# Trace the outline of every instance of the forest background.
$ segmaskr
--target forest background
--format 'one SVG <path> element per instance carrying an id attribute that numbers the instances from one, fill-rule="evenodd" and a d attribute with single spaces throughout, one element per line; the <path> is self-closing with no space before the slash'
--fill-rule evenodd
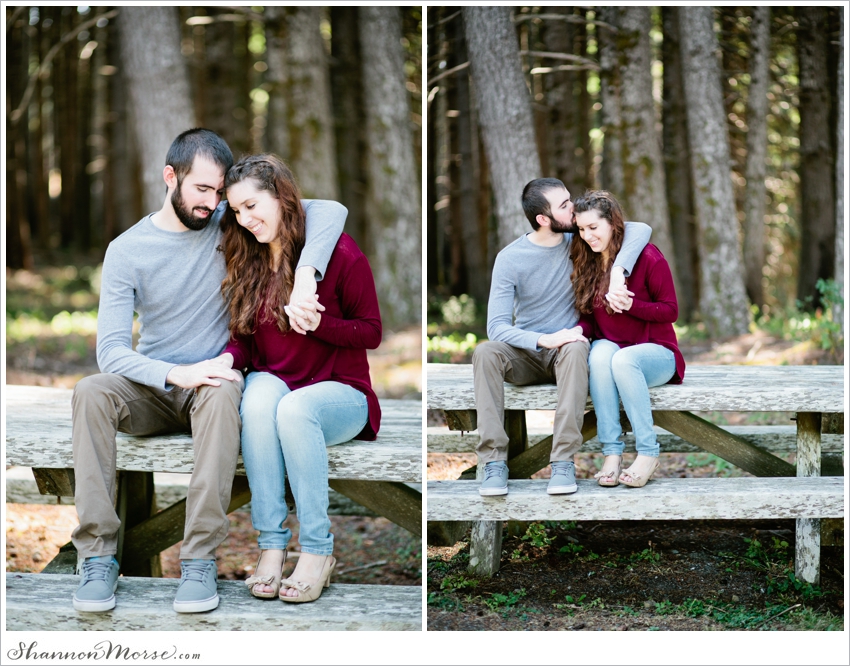
<path id="1" fill-rule="evenodd" d="M 761 330 L 781 338 L 809 342 L 838 362 L 843 358 L 843 71 L 841 7 L 705 7 L 686 10 L 674 7 L 526 7 L 430 8 L 428 17 L 427 96 L 428 353 L 431 361 L 465 361 L 485 332 L 490 273 L 497 251 L 530 229 L 519 205 L 522 186 L 534 177 L 559 177 L 575 197 L 591 187 L 609 189 L 622 202 L 628 219 L 646 222 L 673 269 L 680 308 L 679 339 L 720 340 Z"/>

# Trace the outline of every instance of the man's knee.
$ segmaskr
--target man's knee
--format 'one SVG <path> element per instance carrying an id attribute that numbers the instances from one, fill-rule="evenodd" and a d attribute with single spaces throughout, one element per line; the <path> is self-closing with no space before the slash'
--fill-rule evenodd
<path id="1" fill-rule="evenodd" d="M 507 360 L 502 348 L 502 344 L 494 341 L 485 341 L 478 345 L 473 352 L 473 369 L 488 367 L 496 367 L 503 368 L 506 366 Z"/>
<path id="2" fill-rule="evenodd" d="M 244 380 L 236 381 L 232 381 L 221 379 L 221 386 L 214 386 L 204 385 L 199 388 L 196 403 L 197 405 L 208 404 L 223 408 L 233 407 L 238 411 L 242 395 Z"/>
<path id="3" fill-rule="evenodd" d="M 580 360 L 586 362 L 588 358 L 590 347 L 589 343 L 579 340 L 577 341 L 568 343 L 561 346 L 558 350 L 558 356 L 557 360 L 560 361 L 565 359 L 570 360 Z"/>
<path id="4" fill-rule="evenodd" d="M 117 375 L 103 373 L 85 377 L 78 382 L 75 386 L 72 395 L 72 409 L 75 411 L 86 408 L 93 405 L 108 405 L 116 403 L 110 397 L 115 380 Z"/>

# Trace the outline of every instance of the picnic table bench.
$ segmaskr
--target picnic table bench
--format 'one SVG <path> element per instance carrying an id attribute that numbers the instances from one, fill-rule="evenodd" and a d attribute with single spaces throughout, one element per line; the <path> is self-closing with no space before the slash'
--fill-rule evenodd
<path id="1" fill-rule="evenodd" d="M 796 518 L 795 570 L 799 579 L 814 583 L 819 580 L 821 518 L 844 518 L 844 485 L 841 477 L 821 477 L 821 473 L 840 474 L 842 443 L 831 435 L 843 432 L 844 401 L 843 366 L 689 366 L 683 385 L 670 384 L 649 389 L 655 425 L 666 430 L 661 440 L 663 454 L 666 444 L 696 448 L 716 455 L 757 478 L 657 479 L 640 489 L 599 487 L 594 480 L 578 480 L 578 493 L 551 497 L 545 491 L 546 482 L 527 479 L 549 463 L 552 435 L 530 442 L 525 417 L 526 410 L 554 410 L 558 401 L 554 384 L 521 386 L 505 383 L 505 424 L 508 435 L 509 495 L 481 498 L 473 480 L 481 471 L 471 468 L 457 481 L 430 481 L 427 485 L 428 500 L 427 519 L 435 522 L 434 535 L 458 534 L 447 521 L 473 521 L 469 569 L 482 576 L 498 571 L 501 547 L 502 520 L 588 520 Z M 427 364 L 427 407 L 444 410 L 450 430 L 471 431 L 477 427 L 471 365 Z M 693 413 L 694 412 L 796 412 L 796 429 L 772 428 L 759 435 L 757 431 L 718 427 Z M 596 437 L 596 417 L 589 397 L 582 431 L 585 443 Z M 434 437 L 434 450 L 456 448 L 470 437 Z M 796 466 L 770 453 L 787 450 L 793 440 Z M 822 471 L 822 434 L 828 436 L 828 456 Z"/>
<path id="2" fill-rule="evenodd" d="M 118 433 L 117 441 L 118 488 L 116 506 L 121 522 L 116 556 L 121 563 L 122 579 L 119 587 L 158 590 L 169 581 L 151 581 L 162 575 L 158 554 L 183 539 L 186 499 L 182 498 L 164 508 L 157 506 L 154 473 L 191 473 L 194 465 L 191 435 L 185 434 L 139 437 Z M 375 442 L 354 440 L 328 448 L 329 485 L 332 490 L 409 530 L 414 536 L 421 536 L 422 495 L 416 484 L 421 484 L 421 402 L 414 400 L 381 400 L 383 426 Z M 71 390 L 28 386 L 6 386 L 6 466 L 31 467 L 41 495 L 73 498 L 75 482 L 71 441 Z M 377 630 L 384 620 L 373 622 L 382 607 L 393 617 L 391 600 L 397 597 L 414 605 L 416 618 L 421 617 L 421 588 L 411 586 L 407 592 L 398 592 L 397 586 L 370 586 L 368 593 L 355 589 L 363 586 L 333 585 L 337 590 L 327 598 L 338 597 L 337 619 L 313 628 L 344 628 L 348 625 Z M 26 598 L 34 584 L 48 587 L 38 574 L 31 581 L 28 575 L 7 573 L 7 597 L 16 600 L 9 608 L 9 617 L 26 618 L 33 612 Z M 118 601 L 127 605 L 128 629 L 135 620 L 163 612 L 162 604 L 142 602 L 135 597 L 158 598 L 147 593 Z M 77 565 L 77 552 L 69 542 L 42 572 L 50 574 L 73 574 Z M 250 502 L 251 496 L 240 455 L 228 513 Z M 420 620 L 401 613 L 399 623 L 409 629 L 421 629 Z M 72 615 L 71 590 L 62 601 Z M 227 612 L 216 611 L 212 613 L 224 623 Z M 273 622 L 280 621 L 280 609 L 275 609 Z M 47 597 L 37 596 L 39 608 Z M 294 504 L 290 492 L 286 492 L 291 508 Z M 180 624 L 192 629 L 192 620 Z M 229 597 L 222 593 L 222 607 Z M 83 625 L 98 621 L 81 621 Z M 330 607 L 332 601 L 320 605 Z"/>

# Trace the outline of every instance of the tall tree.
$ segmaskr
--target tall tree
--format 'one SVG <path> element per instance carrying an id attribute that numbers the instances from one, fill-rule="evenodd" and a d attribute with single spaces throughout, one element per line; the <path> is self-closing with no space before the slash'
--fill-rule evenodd
<path id="1" fill-rule="evenodd" d="M 181 52 L 179 21 L 177 9 L 171 6 L 149 7 L 128 5 L 121 8 L 118 19 L 123 67 L 128 86 L 131 105 L 131 121 L 139 148 L 142 170 L 144 213 L 160 209 L 163 203 L 165 188 L 162 175 L 168 148 L 177 135 L 195 125 L 186 65 Z"/>
<path id="2" fill-rule="evenodd" d="M 766 205 L 766 188 L 765 184 L 767 148 L 767 124 L 770 53 L 770 6 L 755 6 L 753 10 L 751 29 L 750 82 L 747 103 L 747 158 L 745 176 L 746 180 L 744 237 L 745 283 L 749 299 L 761 309 L 764 304 L 764 294 L 762 276 L 765 263 L 765 230 L 764 220 Z"/>
<path id="3" fill-rule="evenodd" d="M 272 150 L 281 154 L 291 166 L 305 196 L 311 198 L 338 199 L 337 173 L 328 60 L 320 27 L 324 8 L 311 6 L 291 7 L 270 6 L 265 11 L 271 20 L 267 22 L 267 45 L 269 78 L 275 82 L 271 95 L 283 98 L 272 107 L 278 113 L 269 120 L 274 124 Z"/>
<path id="4" fill-rule="evenodd" d="M 374 6 L 360 8 L 359 24 L 362 53 L 364 96 L 366 112 L 366 137 L 369 183 L 367 202 L 367 218 L 371 227 L 373 267 L 384 320 L 389 327 L 421 321 L 421 218 L 420 191 L 411 133 L 410 110 L 406 92 L 403 51 L 401 46 L 402 26 L 399 7 Z"/>
<path id="5" fill-rule="evenodd" d="M 665 187 L 664 163 L 662 158 L 661 139 L 656 128 L 656 114 L 653 94 L 652 53 L 649 34 L 652 26 L 651 8 L 644 6 L 621 7 L 618 28 L 618 42 L 621 58 L 621 78 L 620 101 L 624 188 L 619 194 L 625 206 L 629 219 L 645 222 L 653 228 L 652 241 L 666 257 L 676 282 L 677 278 L 676 264 L 671 235 Z"/>
<path id="6" fill-rule="evenodd" d="M 800 89 L 800 195 L 801 245 L 798 278 L 798 298 L 802 300 L 811 297 L 813 305 L 819 304 L 820 298 L 816 285 L 818 278 L 831 278 L 835 267 L 835 201 L 834 197 L 835 175 L 832 142 L 834 138 L 830 121 L 832 97 L 829 84 L 827 12 L 825 7 L 803 5 L 797 8 L 799 28 L 797 37 Z"/>
<path id="7" fill-rule="evenodd" d="M 700 275 L 700 312 L 709 334 L 715 338 L 747 334 L 751 318 L 743 278 L 743 265 L 738 239 L 738 227 L 729 169 L 730 153 L 723 102 L 712 7 L 680 7 L 680 31 L 695 207 L 702 257 Z"/>
<path id="8" fill-rule="evenodd" d="M 576 160 L 577 131 L 575 113 L 576 104 L 573 95 L 575 73 L 571 70 L 561 71 L 556 69 L 543 77 L 546 105 L 548 109 L 544 146 L 541 150 L 541 160 L 546 162 L 546 173 L 561 180 L 570 188 L 578 189 L 584 184 L 577 177 L 577 168 L 581 166 Z M 574 24 L 565 20 L 548 19 L 544 21 L 541 30 L 545 51 L 552 53 L 572 53 L 576 28 Z M 550 13 L 566 17 L 572 10 L 567 7 L 552 7 Z"/>
<path id="9" fill-rule="evenodd" d="M 663 36 L 662 49 L 663 77 L 663 98 L 662 131 L 666 190 L 672 238 L 679 281 L 676 288 L 679 305 L 679 318 L 690 322 L 697 307 L 697 277 L 699 269 L 699 256 L 694 243 L 695 236 L 690 161 L 679 32 L 679 7 L 661 7 Z"/>
<path id="10" fill-rule="evenodd" d="M 620 128 L 621 124 L 620 103 L 620 71 L 617 47 L 617 30 L 619 10 L 615 7 L 598 7 L 599 17 L 604 24 L 599 26 L 598 35 L 600 74 L 601 127 L 604 134 L 601 173 L 601 183 L 603 188 L 618 194 L 624 191 L 623 161 Z"/>
<path id="11" fill-rule="evenodd" d="M 835 178 L 836 206 L 835 279 L 841 299 L 835 303 L 833 311 L 833 320 L 839 322 L 841 329 L 841 335 L 844 336 L 844 251 L 844 140 L 843 126 L 844 122 L 844 106 L 843 102 L 844 78 L 843 40 L 844 32 L 844 27 L 842 22 L 839 39 L 837 90 L 839 91 L 837 103 L 836 142 L 837 149 Z"/>
<path id="12" fill-rule="evenodd" d="M 496 205 L 499 244 L 505 246 L 527 230 L 521 206 L 521 191 L 526 182 L 541 176 L 540 160 L 535 141 L 529 92 L 521 70 L 517 38 L 509 7 L 465 6 L 463 12 L 471 68 L 484 144 L 490 169 L 489 173 Z"/>

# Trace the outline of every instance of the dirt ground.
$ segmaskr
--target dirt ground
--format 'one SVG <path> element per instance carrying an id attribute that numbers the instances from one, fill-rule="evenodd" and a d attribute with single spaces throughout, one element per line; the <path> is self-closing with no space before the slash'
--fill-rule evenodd
<path id="1" fill-rule="evenodd" d="M 843 630 L 845 560 L 843 547 L 822 547 L 820 585 L 809 586 L 793 578 L 795 521 L 773 521 L 629 521 L 506 523 L 499 572 L 491 578 L 478 579 L 467 574 L 469 548 L 468 537 L 451 547 L 427 547 L 428 629 L 434 631 L 491 630 L 676 631 L 711 630 Z M 793 344 L 758 333 L 717 344 L 707 342 L 682 345 L 688 363 L 819 364 L 831 360 L 809 344 Z M 746 476 L 745 472 L 707 454 L 662 454 L 656 477 Z M 428 480 L 453 479 L 476 462 L 474 454 L 428 454 Z M 581 453 L 576 456 L 577 477 L 590 479 L 601 465 L 602 455 Z M 759 415 L 759 423 L 790 423 L 791 414 Z M 746 422 L 747 414 L 711 414 L 730 424 Z M 443 423 L 440 413 L 429 413 L 429 426 Z M 548 467 L 533 477 L 548 478 Z M 625 455 L 624 466 L 634 456 Z"/>

